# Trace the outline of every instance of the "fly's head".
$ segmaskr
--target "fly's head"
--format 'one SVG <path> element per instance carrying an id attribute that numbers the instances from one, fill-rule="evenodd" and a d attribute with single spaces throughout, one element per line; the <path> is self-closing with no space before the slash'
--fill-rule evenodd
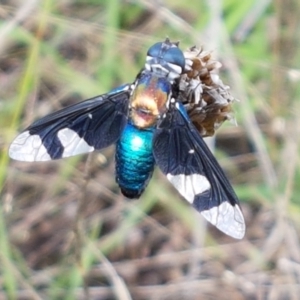
<path id="1" fill-rule="evenodd" d="M 147 53 L 145 68 L 147 70 L 156 76 L 161 77 L 167 78 L 171 84 L 175 79 L 179 78 L 184 71 L 186 62 L 183 52 L 178 48 L 178 43 L 172 43 L 168 38 L 163 42 L 157 43 L 150 47 Z"/>

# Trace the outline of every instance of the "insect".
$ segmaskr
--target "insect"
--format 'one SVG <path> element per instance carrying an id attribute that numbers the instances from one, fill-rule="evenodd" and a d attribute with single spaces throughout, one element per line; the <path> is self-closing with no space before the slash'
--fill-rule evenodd
<path id="1" fill-rule="evenodd" d="M 143 192 L 151 178 L 155 164 L 165 174 L 167 178 L 184 198 L 211 223 L 226 234 L 239 239 L 243 237 L 245 232 L 245 222 L 240 208 L 238 199 L 232 187 L 218 163 L 189 117 L 186 106 L 185 90 L 180 87 L 180 81 L 185 72 L 187 60 L 177 44 L 167 40 L 155 44 L 148 50 L 145 65 L 132 84 L 126 84 L 114 89 L 108 93 L 80 102 L 48 115 L 36 121 L 14 139 L 9 149 L 9 156 L 15 160 L 26 161 L 45 161 L 68 157 L 101 149 L 116 143 L 116 180 L 123 194 L 128 198 L 138 198 Z"/>

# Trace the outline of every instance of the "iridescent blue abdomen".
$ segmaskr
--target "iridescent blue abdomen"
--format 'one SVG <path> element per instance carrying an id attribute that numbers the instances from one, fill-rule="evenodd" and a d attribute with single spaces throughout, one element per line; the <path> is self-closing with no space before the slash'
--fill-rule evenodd
<path id="1" fill-rule="evenodd" d="M 138 198 L 146 187 L 152 175 L 154 167 L 154 158 L 152 152 L 152 146 L 153 128 L 148 128 L 144 130 L 139 129 L 130 123 L 128 123 L 125 128 L 120 139 L 117 144 L 116 149 L 116 180 L 120 187 L 123 194 L 129 198 Z"/>

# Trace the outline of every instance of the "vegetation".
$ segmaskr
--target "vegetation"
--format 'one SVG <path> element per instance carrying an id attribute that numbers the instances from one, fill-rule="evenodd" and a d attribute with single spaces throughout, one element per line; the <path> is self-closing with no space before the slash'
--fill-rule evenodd
<path id="1" fill-rule="evenodd" d="M 1 148 L 0 169 L 1 200 L 0 221 L 0 299 L 244 299 L 299 299 L 300 243 L 299 239 L 300 185 L 299 163 L 300 111 L 300 4 L 298 0 L 276 1 L 191 0 L 137 1 L 72 0 L 68 1 L 34 0 L 21 1 L 5 0 L 0 3 L 0 144 Z M 8 160 L 7 151 L 10 142 L 20 129 L 24 128 L 34 120 L 67 105 L 101 94 L 122 83 L 132 82 L 144 63 L 146 49 L 155 42 L 163 40 L 167 35 L 173 41 L 179 40 L 182 50 L 195 44 L 211 51 L 223 64 L 221 79 L 231 87 L 232 95 L 240 101 L 233 103 L 238 127 L 228 122 L 219 129 L 215 138 L 216 156 L 232 182 L 240 198 L 248 229 L 244 240 L 236 241 L 206 224 L 198 214 L 186 204 L 158 170 L 141 199 L 130 201 L 122 197 L 114 179 L 114 147 L 90 155 L 44 163 L 23 163 Z"/>

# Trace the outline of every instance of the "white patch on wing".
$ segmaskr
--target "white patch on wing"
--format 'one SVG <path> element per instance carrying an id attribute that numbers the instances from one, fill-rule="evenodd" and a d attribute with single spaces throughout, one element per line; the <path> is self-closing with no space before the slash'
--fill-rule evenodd
<path id="1" fill-rule="evenodd" d="M 9 156 L 13 159 L 21 161 L 26 161 L 30 162 L 35 161 L 46 161 L 51 160 L 51 158 L 42 142 L 42 141 L 39 135 L 30 135 L 29 131 L 25 131 L 16 137 L 16 138 L 12 143 L 9 148 Z"/>
<path id="2" fill-rule="evenodd" d="M 68 157 L 76 155 L 94 151 L 94 147 L 88 145 L 83 138 L 80 138 L 78 134 L 75 131 L 68 128 L 65 128 L 59 131 L 58 131 L 57 135 L 64 148 L 63 154 L 62 157 Z"/>
<path id="3" fill-rule="evenodd" d="M 195 195 L 200 194 L 210 189 L 211 187 L 210 183 L 209 182 L 206 177 L 199 174 L 184 175 L 184 174 L 175 175 L 167 174 L 168 179 L 174 186 L 184 198 L 192 204 L 194 200 Z"/>
<path id="4" fill-rule="evenodd" d="M 234 238 L 239 239 L 243 239 L 245 232 L 245 222 L 241 211 L 239 206 L 237 205 L 232 206 L 229 202 L 225 201 L 218 206 L 202 212 L 201 213 L 206 219 L 220 230 L 226 234 Z"/>

